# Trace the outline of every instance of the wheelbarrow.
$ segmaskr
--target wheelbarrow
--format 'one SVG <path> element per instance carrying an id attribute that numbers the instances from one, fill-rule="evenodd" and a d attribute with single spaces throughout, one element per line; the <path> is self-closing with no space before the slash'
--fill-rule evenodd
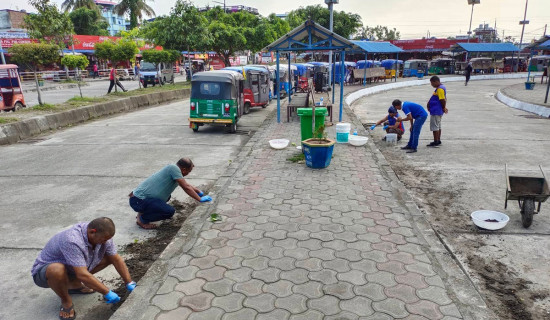
<path id="1" fill-rule="evenodd" d="M 532 223 L 534 214 L 540 213 L 541 203 L 546 201 L 550 196 L 550 191 L 547 178 L 546 177 L 544 171 L 540 165 L 539 166 L 543 176 L 541 177 L 509 176 L 507 164 L 505 164 L 505 169 L 507 188 L 506 193 L 505 208 L 506 210 L 508 200 L 517 200 L 519 205 L 522 218 L 522 223 L 523 227 L 528 228 Z M 537 210 L 535 212 L 535 203 L 538 202 Z"/>

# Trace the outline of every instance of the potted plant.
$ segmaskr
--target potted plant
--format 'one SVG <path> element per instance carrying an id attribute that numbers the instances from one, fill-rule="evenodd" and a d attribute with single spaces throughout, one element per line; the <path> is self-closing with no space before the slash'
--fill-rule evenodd
<path id="1" fill-rule="evenodd" d="M 535 85 L 534 76 L 532 77 L 528 77 L 528 81 L 525 82 L 525 86 L 526 90 L 534 90 Z"/>
<path id="2" fill-rule="evenodd" d="M 311 168 L 323 168 L 328 167 L 331 161 L 335 141 L 327 138 L 324 125 L 320 125 L 315 131 L 312 138 L 308 139 L 302 141 L 302 149 L 305 156 L 305 161 L 307 166 Z"/>

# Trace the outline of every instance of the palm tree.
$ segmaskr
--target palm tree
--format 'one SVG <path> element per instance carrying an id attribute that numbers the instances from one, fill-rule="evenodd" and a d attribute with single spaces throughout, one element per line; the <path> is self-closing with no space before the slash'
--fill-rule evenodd
<path id="1" fill-rule="evenodd" d="M 130 17 L 130 29 L 137 27 L 138 19 L 141 20 L 144 14 L 150 17 L 154 16 L 155 14 L 154 10 L 148 5 L 146 3 L 147 0 L 121 0 L 121 2 L 115 6 L 114 10 L 116 14 L 121 15 L 128 13 Z"/>
<path id="2" fill-rule="evenodd" d="M 97 10 L 97 6 L 94 1 L 95 0 L 64 0 L 62 4 L 61 3 L 61 8 L 66 12 L 77 9 L 81 7 L 85 7 L 89 9 L 96 10 Z"/>

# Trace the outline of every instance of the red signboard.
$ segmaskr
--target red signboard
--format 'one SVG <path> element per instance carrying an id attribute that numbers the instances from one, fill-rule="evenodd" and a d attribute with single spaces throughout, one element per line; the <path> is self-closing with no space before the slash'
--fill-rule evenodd
<path id="1" fill-rule="evenodd" d="M 459 42 L 468 42 L 464 40 L 435 39 L 414 39 L 412 40 L 390 40 L 391 43 L 397 46 L 406 51 L 443 51 L 448 50 L 453 45 Z M 478 42 L 478 39 L 470 39 L 470 42 Z"/>
<path id="2" fill-rule="evenodd" d="M 99 43 L 103 42 L 107 40 L 115 41 L 121 38 L 117 37 L 107 36 L 80 35 L 75 35 L 73 36 L 74 44 L 74 49 L 77 50 L 94 50 L 95 44 L 95 43 Z M 71 49 L 73 48 L 68 48 Z"/>
<path id="3" fill-rule="evenodd" d="M 13 44 L 34 43 L 38 42 L 39 41 L 35 39 L 23 38 L 3 38 L 1 39 L 2 48 L 6 49 L 7 48 L 11 48 Z"/>

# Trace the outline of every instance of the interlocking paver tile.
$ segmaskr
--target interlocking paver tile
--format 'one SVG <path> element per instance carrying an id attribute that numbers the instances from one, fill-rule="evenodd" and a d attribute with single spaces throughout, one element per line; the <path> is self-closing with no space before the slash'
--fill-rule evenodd
<path id="1" fill-rule="evenodd" d="M 431 301 L 440 305 L 446 305 L 451 303 L 452 301 L 448 296 L 446 290 L 442 288 L 433 286 L 423 289 L 421 289 L 417 290 L 417 294 L 419 298 Z"/>
<path id="2" fill-rule="evenodd" d="M 287 280 L 295 284 L 301 284 L 308 281 L 308 271 L 304 269 L 298 268 L 288 271 L 282 271 L 280 274 L 280 278 L 283 279 Z"/>
<path id="3" fill-rule="evenodd" d="M 290 318 L 291 314 L 287 310 L 281 309 L 276 309 L 268 313 L 260 314 L 257 316 L 256 320 L 287 320 Z"/>
<path id="4" fill-rule="evenodd" d="M 360 238 L 358 238 L 356 233 L 354 232 L 349 231 L 345 231 L 340 233 L 336 233 L 332 236 L 336 239 L 342 240 L 349 243 L 357 241 Z"/>
<path id="5" fill-rule="evenodd" d="M 294 263 L 296 267 L 305 269 L 309 271 L 318 271 L 322 270 L 322 260 L 321 260 L 317 258 L 310 258 L 302 260 L 298 260 Z"/>
<path id="6" fill-rule="evenodd" d="M 388 253 L 396 253 L 398 252 L 397 245 L 393 243 L 389 242 L 381 242 L 373 244 L 371 246 L 373 249 L 374 250 L 382 251 Z"/>
<path id="7" fill-rule="evenodd" d="M 210 308 L 212 300 L 215 296 L 209 292 L 203 292 L 198 294 L 190 296 L 183 296 L 180 301 L 180 306 L 187 307 L 194 311 L 203 311 Z"/>
<path id="8" fill-rule="evenodd" d="M 359 318 L 359 316 L 353 313 L 347 311 L 343 311 L 339 313 L 334 315 L 328 316 L 326 316 L 322 319 L 327 320 L 358 320 Z"/>
<path id="9" fill-rule="evenodd" d="M 398 234 L 402 235 L 406 237 L 411 237 L 415 235 L 412 228 L 403 227 L 400 227 L 396 228 L 390 228 L 390 232 L 395 233 L 393 234 Z"/>
<path id="10" fill-rule="evenodd" d="M 394 275 L 391 273 L 384 271 L 380 271 L 372 274 L 367 274 L 366 277 L 367 281 L 377 283 L 382 285 L 387 288 L 397 285 L 397 283 L 394 279 Z"/>
<path id="11" fill-rule="evenodd" d="M 187 254 L 183 254 L 178 261 L 178 262 L 175 267 L 178 268 L 184 267 L 189 265 L 189 261 L 193 258 L 192 256 Z"/>
<path id="12" fill-rule="evenodd" d="M 333 241 L 322 242 L 321 244 L 323 247 L 332 249 L 336 251 L 339 251 L 344 250 L 348 248 L 346 242 L 342 240 L 331 240 Z"/>
<path id="13" fill-rule="evenodd" d="M 376 250 L 371 250 L 373 251 L 366 252 L 362 252 L 361 255 L 363 258 L 371 260 L 377 262 L 382 263 L 388 261 L 386 253 L 382 251 Z"/>
<path id="14" fill-rule="evenodd" d="M 405 266 L 405 269 L 411 272 L 419 273 L 420 274 L 426 276 L 432 276 L 436 275 L 436 274 L 431 265 L 425 263 L 419 262 L 416 263 L 408 265 Z"/>
<path id="15" fill-rule="evenodd" d="M 327 295 L 320 298 L 308 300 L 308 307 L 312 309 L 320 311 L 323 315 L 333 315 L 339 313 L 341 310 L 339 304 L 339 300 L 335 297 Z"/>
<path id="16" fill-rule="evenodd" d="M 176 268 L 172 269 L 169 273 L 169 275 L 175 277 L 180 281 L 188 281 L 194 279 L 196 274 L 199 269 L 198 267 L 194 266 L 189 266 L 181 268 Z"/>
<path id="17" fill-rule="evenodd" d="M 251 275 L 253 270 L 247 267 L 243 267 L 238 269 L 232 270 L 227 270 L 225 273 L 225 277 L 230 279 L 236 282 L 245 282 L 250 280 L 251 279 Z"/>
<path id="18" fill-rule="evenodd" d="M 260 255 L 265 256 L 271 259 L 276 259 L 283 258 L 284 255 L 283 254 L 284 249 L 280 247 L 270 247 L 266 248 L 262 248 L 259 253 Z"/>
<path id="19" fill-rule="evenodd" d="M 401 275 L 397 275 L 395 276 L 395 280 L 399 283 L 406 284 L 411 286 L 417 289 L 421 289 L 429 287 L 428 286 L 428 285 L 425 281 L 423 276 L 417 273 L 409 272 L 408 273 Z"/>
<path id="20" fill-rule="evenodd" d="M 230 313 L 227 313 L 223 315 L 222 320 L 238 320 L 251 319 L 255 319 L 255 318 L 258 313 L 256 310 L 248 308 L 243 308 L 238 311 Z"/>
<path id="21" fill-rule="evenodd" d="M 221 259 L 216 260 L 215 264 L 230 270 L 239 268 L 243 265 L 241 264 L 244 259 L 243 257 L 239 256 L 233 256 L 233 257 Z"/>
<path id="22" fill-rule="evenodd" d="M 235 225 L 235 223 L 226 221 L 222 222 L 217 222 L 212 224 L 212 229 L 214 229 L 220 231 L 228 231 L 233 229 Z"/>
<path id="23" fill-rule="evenodd" d="M 208 282 L 203 285 L 202 289 L 206 291 L 212 292 L 214 295 L 219 296 L 224 296 L 230 294 L 233 290 L 233 286 L 236 282 L 227 278 L 223 278 L 223 279 L 216 281 L 212 282 Z"/>
<path id="24" fill-rule="evenodd" d="M 206 281 L 202 279 L 197 278 L 190 281 L 185 282 L 181 282 L 177 285 L 175 286 L 175 290 L 183 293 L 186 295 L 194 295 L 199 293 L 202 292 L 202 288 Z"/>
<path id="25" fill-rule="evenodd" d="M 213 298 L 212 302 L 212 306 L 218 307 L 226 312 L 234 312 L 240 310 L 243 306 L 243 301 L 245 300 L 246 296 L 240 293 L 232 293 L 221 297 L 217 297 Z"/>
<path id="26" fill-rule="evenodd" d="M 340 304 L 341 309 L 347 311 L 351 312 L 360 316 L 366 316 L 370 315 L 374 313 L 374 311 L 371 306 L 372 301 L 364 297 L 358 296 L 348 300 L 341 301 Z"/>
<path id="27" fill-rule="evenodd" d="M 229 239 L 221 237 L 217 237 L 217 238 L 205 240 L 204 243 L 206 245 L 214 249 L 220 248 L 226 245 L 226 244 L 229 240 Z"/>
<path id="28" fill-rule="evenodd" d="M 335 250 L 327 248 L 322 248 L 324 249 L 309 251 L 309 256 L 312 257 L 327 261 L 332 260 L 336 258 L 334 254 L 335 252 Z"/>
<path id="29" fill-rule="evenodd" d="M 272 267 L 268 267 L 268 268 L 261 270 L 252 272 L 252 276 L 253 278 L 258 279 L 266 283 L 271 283 L 279 280 L 279 276 L 281 272 L 281 270 Z"/>
<path id="30" fill-rule="evenodd" d="M 213 239 L 217 237 L 220 231 L 218 230 L 212 229 L 210 230 L 206 230 L 201 232 L 199 236 L 204 239 Z"/>
<path id="31" fill-rule="evenodd" d="M 292 294 L 292 288 L 294 284 L 292 282 L 285 280 L 280 280 L 278 281 L 264 284 L 263 288 L 262 288 L 264 292 L 273 294 L 274 296 L 279 297 L 286 297 Z"/>
<path id="32" fill-rule="evenodd" d="M 225 268 L 218 266 L 213 267 L 208 269 L 200 270 L 196 273 L 196 277 L 206 279 L 204 280 L 210 281 L 214 281 L 222 279 L 226 270 Z"/>
<path id="33" fill-rule="evenodd" d="M 406 303 L 413 303 L 419 301 L 419 297 L 416 294 L 415 288 L 412 287 L 407 285 L 399 284 L 395 286 L 390 288 L 386 288 L 385 290 L 385 294 L 389 297 L 396 298 Z"/>
<path id="34" fill-rule="evenodd" d="M 262 293 L 262 286 L 265 284 L 261 280 L 253 279 L 250 280 L 245 282 L 237 283 L 234 286 L 234 291 L 242 293 L 246 295 L 247 296 L 254 296 L 258 295 Z"/>
<path id="35" fill-rule="evenodd" d="M 235 257 L 236 256 L 240 256 L 244 258 L 253 259 L 251 258 L 257 257 L 260 249 L 254 246 L 248 246 L 248 247 L 236 249 L 234 252 Z"/>
<path id="36" fill-rule="evenodd" d="M 303 260 L 309 258 L 309 250 L 304 248 L 296 248 L 292 249 L 287 249 L 282 252 L 285 257 L 289 257 L 298 260 Z"/>
<path id="37" fill-rule="evenodd" d="M 170 320 L 183 319 L 187 319 L 192 312 L 190 309 L 186 308 L 178 308 L 171 311 L 164 313 L 162 313 L 155 319 L 160 320 Z"/>
<path id="38" fill-rule="evenodd" d="M 360 240 L 364 240 L 370 242 L 371 244 L 378 243 L 382 241 L 380 238 L 381 237 L 379 234 L 373 233 L 367 232 L 369 233 L 357 234 L 357 238 Z"/>
<path id="39" fill-rule="evenodd" d="M 297 247 L 298 239 L 288 238 L 287 239 L 281 240 L 275 240 L 273 243 L 274 246 L 276 246 L 280 247 L 284 249 L 296 249 Z"/>
<path id="40" fill-rule="evenodd" d="M 286 271 L 293 270 L 291 269 L 295 268 L 295 264 L 294 264 L 296 260 L 295 258 L 285 256 L 285 257 L 278 259 L 269 260 L 268 263 L 269 266 L 274 267 L 281 270 Z"/>
<path id="41" fill-rule="evenodd" d="M 226 232 L 232 232 L 228 235 L 231 236 L 231 239 L 236 239 L 239 238 L 234 235 L 238 234 L 238 231 L 240 231 L 242 235 L 242 232 L 253 231 L 256 225 L 256 223 L 249 221 L 248 222 L 249 217 L 246 223 L 238 224 L 235 225 L 235 229 L 239 229 L 238 230 L 234 230 L 228 231 Z M 226 236 L 227 233 L 223 233 L 219 235 L 222 236 Z"/>
<path id="42" fill-rule="evenodd" d="M 320 239 L 318 240 L 325 241 L 329 241 L 334 240 L 334 236 L 335 236 L 332 232 L 326 231 L 321 231 L 319 232 L 312 232 L 310 235 L 311 238 Z"/>
<path id="43" fill-rule="evenodd" d="M 378 269 L 383 271 L 387 271 L 396 275 L 401 275 L 407 273 L 407 272 L 404 267 L 404 264 L 400 262 L 392 260 L 390 260 L 390 261 L 382 263 L 377 263 L 377 267 Z"/>
<path id="44" fill-rule="evenodd" d="M 276 297 L 273 295 L 268 293 L 264 293 L 257 296 L 251 297 L 247 297 L 242 304 L 246 307 L 254 309 L 262 313 L 269 312 L 274 310 Z"/>
<path id="45" fill-rule="evenodd" d="M 458 309 L 455 304 L 451 304 L 444 306 L 440 306 L 439 308 L 442 313 L 443 314 L 447 316 L 459 318 L 462 318 L 460 311 Z"/>
<path id="46" fill-rule="evenodd" d="M 267 268 L 268 266 L 269 259 L 263 256 L 259 256 L 251 259 L 245 259 L 241 262 L 242 266 L 249 267 L 255 270 L 262 270 Z"/>
<path id="47" fill-rule="evenodd" d="M 406 252 L 410 253 L 414 255 L 424 254 L 424 251 L 423 251 L 421 246 L 417 244 L 408 243 L 403 245 L 398 245 L 397 247 L 400 252 Z"/>
<path id="48" fill-rule="evenodd" d="M 397 252 L 399 253 L 388 254 L 387 256 L 389 260 L 394 261 L 398 261 L 403 263 L 404 264 L 411 264 L 416 263 L 416 261 L 412 254 L 404 252 Z"/>
<path id="49" fill-rule="evenodd" d="M 276 230 L 274 231 L 266 232 L 264 236 L 267 237 L 272 238 L 277 240 L 281 240 L 286 238 L 287 231 L 283 230 Z"/>
<path id="50" fill-rule="evenodd" d="M 419 302 L 405 306 L 410 313 L 423 316 L 429 319 L 433 319 L 436 320 L 441 319 L 445 316 L 439 311 L 439 306 L 435 303 L 425 300 L 420 300 Z"/>
<path id="51" fill-rule="evenodd" d="M 303 295 L 299 294 L 293 294 L 287 297 L 277 298 L 275 301 L 275 305 L 277 308 L 281 308 L 289 311 L 290 313 L 295 314 L 301 313 L 307 310 L 306 301 L 307 301 L 307 297 Z"/>
<path id="52" fill-rule="evenodd" d="M 189 320 L 220 320 L 225 312 L 222 309 L 214 307 L 213 307 L 201 312 L 195 312 L 190 315 L 188 319 Z M 186 318 L 175 318 L 179 320 L 181 320 Z"/>
<path id="53" fill-rule="evenodd" d="M 378 312 L 375 312 L 375 313 L 371 315 L 366 317 L 362 317 L 361 320 L 392 320 L 396 319 L 392 317 L 387 314 Z"/>
<path id="54" fill-rule="evenodd" d="M 343 225 L 335 224 L 328 224 L 326 225 L 322 225 L 321 228 L 324 231 L 328 231 L 334 233 L 339 233 L 344 231 L 345 230 Z"/>
<path id="55" fill-rule="evenodd" d="M 336 257 L 355 262 L 358 261 L 362 260 L 361 253 L 361 251 L 354 249 L 345 249 L 347 250 L 337 251 L 335 253 Z"/>
<path id="56" fill-rule="evenodd" d="M 171 292 L 174 291 L 176 286 L 179 282 L 177 278 L 168 276 L 170 277 L 167 277 L 163 284 L 159 289 L 156 294 L 166 294 Z"/>
<path id="57" fill-rule="evenodd" d="M 300 241 L 297 243 L 298 247 L 307 248 L 305 249 L 313 250 L 317 250 L 322 249 L 321 243 L 323 243 L 320 240 L 316 239 L 311 239 L 304 241 Z"/>
<path id="58" fill-rule="evenodd" d="M 199 257 L 203 257 L 207 255 L 211 248 L 209 246 L 205 245 L 196 245 L 198 246 L 194 246 L 189 252 L 189 256 L 190 255 L 196 258 Z"/>
<path id="59" fill-rule="evenodd" d="M 355 295 L 353 291 L 353 285 L 350 283 L 343 281 L 337 282 L 339 283 L 329 285 L 325 285 L 323 288 L 324 293 L 335 296 L 341 299 L 350 299 L 354 297 Z"/>
<path id="60" fill-rule="evenodd" d="M 373 302 L 372 306 L 374 310 L 388 314 L 394 318 L 402 318 L 406 317 L 409 313 L 405 308 L 405 303 L 401 301 L 394 298 L 389 298 L 381 301 Z"/>
<path id="61" fill-rule="evenodd" d="M 308 231 L 311 233 L 321 232 L 321 225 L 316 223 L 310 223 L 308 224 L 303 224 L 298 227 L 302 230 Z"/>
<path id="62" fill-rule="evenodd" d="M 247 238 L 253 240 L 258 240 L 263 238 L 265 231 L 261 230 L 253 230 L 249 231 L 246 231 L 242 233 L 243 238 Z"/>
<path id="63" fill-rule="evenodd" d="M 290 318 L 290 320 L 320 320 L 324 319 L 324 315 L 321 313 L 317 311 L 311 310 L 307 310 L 307 311 L 301 314 L 296 315 L 292 315 Z"/>
<path id="64" fill-rule="evenodd" d="M 362 286 L 356 286 L 354 287 L 354 291 L 357 295 L 364 296 L 368 298 L 373 301 L 381 301 L 387 298 L 387 297 L 384 292 L 384 288 L 382 285 L 374 283 L 368 283 Z"/>
<path id="65" fill-rule="evenodd" d="M 211 255 L 207 255 L 207 256 L 199 258 L 194 258 L 189 261 L 189 265 L 197 266 L 198 268 L 202 269 L 206 269 L 211 268 L 215 266 L 215 261 L 220 258 L 216 257 L 218 256 Z"/>
<path id="66" fill-rule="evenodd" d="M 338 282 L 338 279 L 336 278 L 337 272 L 329 269 L 319 271 L 315 272 L 310 272 L 308 277 L 312 280 L 321 282 L 326 285 L 333 284 Z"/>
<path id="67" fill-rule="evenodd" d="M 171 293 L 160 295 L 155 295 L 152 299 L 152 304 L 156 306 L 162 310 L 167 311 L 175 309 L 179 306 L 179 302 L 180 300 L 184 295 L 183 293 L 176 291 L 169 292 Z"/>
<path id="68" fill-rule="evenodd" d="M 362 285 L 366 283 L 365 273 L 358 270 L 351 270 L 351 271 L 343 273 L 339 273 L 337 274 L 337 278 L 342 281 L 346 281 L 352 283 L 356 285 Z"/>

